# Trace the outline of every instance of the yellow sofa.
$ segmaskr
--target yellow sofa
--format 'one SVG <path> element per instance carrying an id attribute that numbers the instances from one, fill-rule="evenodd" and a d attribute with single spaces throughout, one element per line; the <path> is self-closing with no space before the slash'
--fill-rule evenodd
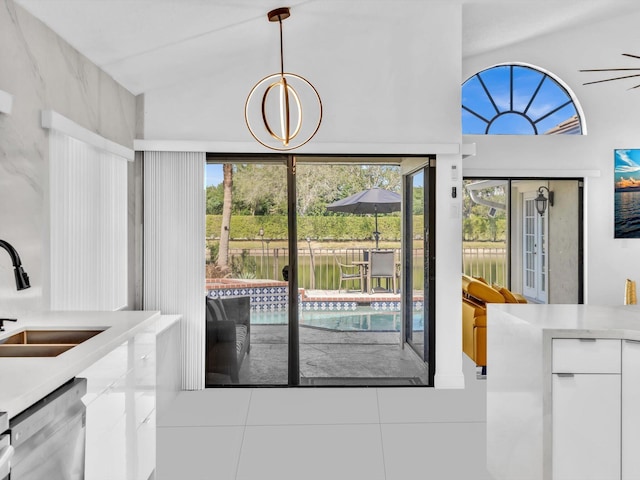
<path id="1" fill-rule="evenodd" d="M 486 303 L 528 303 L 522 295 L 514 293 L 503 287 L 488 285 L 482 278 L 475 278 L 462 274 L 462 336 L 463 352 L 475 362 L 477 366 L 486 367 Z"/>

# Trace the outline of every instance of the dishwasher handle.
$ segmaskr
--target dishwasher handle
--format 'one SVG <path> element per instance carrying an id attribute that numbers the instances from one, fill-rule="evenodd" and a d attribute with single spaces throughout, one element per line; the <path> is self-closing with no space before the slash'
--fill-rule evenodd
<path id="1" fill-rule="evenodd" d="M 9 467 L 10 461 L 13 456 L 14 452 L 14 446 L 8 445 L 0 451 L 0 472 L 9 472 Z"/>

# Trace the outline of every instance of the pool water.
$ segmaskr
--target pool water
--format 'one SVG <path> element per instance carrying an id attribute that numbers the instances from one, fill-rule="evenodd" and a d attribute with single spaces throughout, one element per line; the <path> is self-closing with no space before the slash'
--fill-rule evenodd
<path id="1" fill-rule="evenodd" d="M 310 327 L 338 331 L 400 331 L 401 325 L 401 315 L 399 311 L 379 311 L 366 307 L 357 307 L 357 310 L 341 311 L 301 311 L 299 317 L 300 325 Z M 288 314 L 285 310 L 276 312 L 251 312 L 251 324 L 260 325 L 282 325 L 287 324 Z M 413 320 L 413 331 L 424 331 L 424 323 L 423 312 L 415 312 Z"/>

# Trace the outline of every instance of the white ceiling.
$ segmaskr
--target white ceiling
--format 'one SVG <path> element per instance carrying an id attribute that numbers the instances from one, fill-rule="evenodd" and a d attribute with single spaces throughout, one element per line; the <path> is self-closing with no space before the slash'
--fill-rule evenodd
<path id="1" fill-rule="evenodd" d="M 219 72 L 220 66 L 241 58 L 255 58 L 255 47 L 266 41 L 271 42 L 274 25 L 265 20 L 267 11 L 284 5 L 281 0 L 14 0 L 42 21 L 131 92 L 137 94 L 167 85 L 174 81 L 177 70 L 189 75 L 210 75 Z M 463 56 L 471 56 L 579 24 L 625 14 L 632 10 L 640 10 L 640 3 L 636 0 L 504 0 L 500 2 L 488 0 L 449 0 L 463 2 Z M 355 31 L 359 27 L 364 27 L 368 15 L 385 13 L 385 3 L 391 11 L 397 5 L 391 0 L 290 0 L 285 5 L 292 7 L 292 18 L 296 17 L 297 28 L 327 33 L 327 26 L 336 21 L 349 23 Z M 442 0 L 407 0 L 426 2 Z M 395 9 L 396 19 L 402 14 Z"/>

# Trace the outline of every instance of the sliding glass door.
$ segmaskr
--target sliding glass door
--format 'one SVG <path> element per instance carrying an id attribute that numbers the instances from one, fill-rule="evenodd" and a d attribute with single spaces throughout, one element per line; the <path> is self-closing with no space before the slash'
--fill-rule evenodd
<path id="1" fill-rule="evenodd" d="M 286 385 L 290 383 L 290 314 L 296 310 L 290 308 L 290 282 L 285 278 L 289 263 L 289 224 L 287 188 L 288 171 L 287 156 L 209 156 L 205 172 L 206 206 L 206 294 L 207 298 L 206 335 L 206 385 Z"/>
<path id="2" fill-rule="evenodd" d="M 428 366 L 428 384 L 432 386 L 435 372 L 435 218 L 435 160 L 430 160 L 428 164 L 404 176 L 405 205 L 404 238 L 408 240 L 403 245 L 405 267 L 403 304 L 404 310 L 404 340 L 420 357 Z"/>
<path id="3" fill-rule="evenodd" d="M 209 155 L 206 170 L 207 333 L 206 386 L 260 385 L 321 386 L 433 385 L 433 377 L 426 365 L 432 354 L 429 333 L 429 264 L 432 252 L 428 211 L 431 193 L 428 167 L 412 176 L 410 201 L 405 198 L 400 158 L 378 158 L 365 161 L 349 157 L 300 157 L 289 155 L 234 156 Z M 376 201 L 357 210 L 331 208 L 362 192 L 374 195 Z M 407 243 L 402 230 L 402 209 L 410 209 L 415 241 Z M 414 320 L 405 332 L 405 313 L 409 311 Z M 404 271 L 414 272 L 406 286 L 401 280 Z"/>

